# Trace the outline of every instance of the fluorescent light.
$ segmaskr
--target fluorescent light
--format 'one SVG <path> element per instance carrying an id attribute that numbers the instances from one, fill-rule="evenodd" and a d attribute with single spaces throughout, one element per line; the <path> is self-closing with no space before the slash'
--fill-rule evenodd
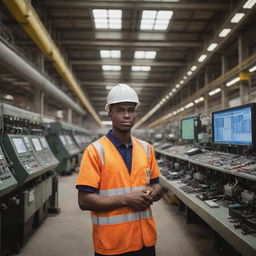
<path id="1" fill-rule="evenodd" d="M 256 0 L 248 0 L 243 6 L 244 9 L 250 9 L 255 5 L 256 1 Z"/>
<path id="2" fill-rule="evenodd" d="M 156 51 L 135 51 L 134 58 L 137 59 L 154 59 L 156 55 Z"/>
<path id="3" fill-rule="evenodd" d="M 195 105 L 193 104 L 195 103 L 191 102 L 184 106 L 185 109 L 191 108 L 191 107 Z"/>
<path id="4" fill-rule="evenodd" d="M 117 65 L 102 65 L 102 70 L 107 71 L 120 71 L 121 70 L 121 66 Z"/>
<path id="5" fill-rule="evenodd" d="M 194 64 L 191 68 L 191 71 L 195 71 L 197 68 L 196 64 L 195 66 Z"/>
<path id="6" fill-rule="evenodd" d="M 93 9 L 93 16 L 96 29 L 121 29 L 122 27 L 122 10 L 106 9 Z"/>
<path id="7" fill-rule="evenodd" d="M 110 126 L 112 125 L 112 121 L 102 121 L 103 125 Z"/>
<path id="8" fill-rule="evenodd" d="M 164 97 L 162 100 L 163 104 L 166 100 Z"/>
<path id="9" fill-rule="evenodd" d="M 216 48 L 218 44 L 216 43 L 211 43 L 207 49 L 207 51 L 212 51 Z"/>
<path id="10" fill-rule="evenodd" d="M 184 84 L 184 80 L 180 80 L 179 84 L 180 82 L 180 84 Z"/>
<path id="11" fill-rule="evenodd" d="M 142 15 L 140 26 L 140 29 L 143 30 L 167 30 L 171 17 L 172 19 L 173 11 L 165 11 L 147 10 L 143 10 Z"/>
<path id="12" fill-rule="evenodd" d="M 141 66 L 141 71 L 150 71 L 151 69 L 151 67 L 149 66 Z"/>
<path id="13" fill-rule="evenodd" d="M 206 59 L 207 55 L 206 54 L 202 54 L 198 59 L 199 62 L 202 62 Z"/>
<path id="14" fill-rule="evenodd" d="M 154 59 L 156 55 L 156 51 L 146 51 L 145 54 L 145 59 Z"/>
<path id="15" fill-rule="evenodd" d="M 135 59 L 144 59 L 145 57 L 145 51 L 135 51 L 134 56 Z"/>
<path id="16" fill-rule="evenodd" d="M 172 91 L 174 94 L 176 92 L 176 88 L 173 88 Z"/>
<path id="17" fill-rule="evenodd" d="M 108 11 L 109 17 L 110 18 L 116 19 L 120 19 L 122 16 L 122 11 L 120 10 L 115 10 L 113 9 Z"/>
<path id="18" fill-rule="evenodd" d="M 220 92 L 222 90 L 219 88 L 217 88 L 213 90 L 208 93 L 211 97 L 212 96 Z"/>
<path id="19" fill-rule="evenodd" d="M 232 85 L 233 85 L 239 81 L 240 81 L 240 78 L 238 77 L 226 83 L 227 88 L 228 87 Z"/>
<path id="20" fill-rule="evenodd" d="M 187 76 L 184 76 L 183 78 L 184 80 L 187 79 Z"/>
<path id="21" fill-rule="evenodd" d="M 188 71 L 187 74 L 189 76 L 193 75 L 192 74 L 192 71 Z"/>
<path id="22" fill-rule="evenodd" d="M 157 14 L 157 11 L 144 10 L 142 13 L 142 19 L 155 19 Z"/>
<path id="23" fill-rule="evenodd" d="M 107 15 L 107 10 L 105 9 L 93 9 L 93 15 L 96 19 L 97 17 L 100 18 L 107 18 L 108 14 Z"/>
<path id="24" fill-rule="evenodd" d="M 168 100 L 170 96 L 168 94 L 167 96 L 166 94 L 165 99 Z"/>
<path id="25" fill-rule="evenodd" d="M 120 58 L 120 50 L 100 50 L 101 59 L 102 58 Z"/>
<path id="26" fill-rule="evenodd" d="M 252 67 L 250 70 L 249 68 L 249 72 L 252 72 L 256 71 L 256 66 Z"/>
<path id="27" fill-rule="evenodd" d="M 149 66 L 132 66 L 131 69 L 133 71 L 150 71 L 151 69 L 151 67 Z"/>
<path id="28" fill-rule="evenodd" d="M 204 97 L 199 97 L 201 98 L 198 98 L 194 100 L 195 104 L 199 104 L 197 103 L 204 101 Z"/>
<path id="29" fill-rule="evenodd" d="M 225 38 L 223 37 L 225 37 L 230 33 L 231 29 L 229 28 L 225 28 L 219 33 L 219 37 Z"/>
<path id="30" fill-rule="evenodd" d="M 176 84 L 175 87 L 178 89 L 180 86 L 180 84 Z"/>
<path id="31" fill-rule="evenodd" d="M 239 23 L 240 20 L 244 17 L 245 13 L 236 13 L 231 20 L 231 23 Z"/>
<path id="32" fill-rule="evenodd" d="M 169 96 L 172 96 L 174 94 L 171 92 L 170 91 Z"/>
<path id="33" fill-rule="evenodd" d="M 162 20 L 170 20 L 172 18 L 173 12 L 174 11 L 158 11 L 157 15 L 157 19 Z"/>

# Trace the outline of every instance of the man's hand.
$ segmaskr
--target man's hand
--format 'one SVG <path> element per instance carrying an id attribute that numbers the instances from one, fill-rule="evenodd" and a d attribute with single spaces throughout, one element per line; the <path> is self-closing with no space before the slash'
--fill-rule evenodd
<path id="1" fill-rule="evenodd" d="M 133 209 L 133 210 L 140 211 L 144 210 L 150 206 L 153 202 L 153 197 L 152 199 L 151 195 L 147 194 L 142 191 L 134 191 L 136 192 L 132 192 L 126 195 L 125 194 L 124 201 L 125 205 Z"/>
<path id="2" fill-rule="evenodd" d="M 150 194 L 153 200 L 153 201 L 157 201 L 161 199 L 163 195 L 164 191 L 164 189 L 162 188 L 160 184 L 152 184 L 151 186 L 152 192 Z"/>

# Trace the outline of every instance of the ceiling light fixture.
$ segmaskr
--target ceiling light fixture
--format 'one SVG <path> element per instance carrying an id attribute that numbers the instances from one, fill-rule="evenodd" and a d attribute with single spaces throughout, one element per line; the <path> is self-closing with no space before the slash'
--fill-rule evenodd
<path id="1" fill-rule="evenodd" d="M 231 29 L 229 28 L 225 28 L 219 33 L 219 37 L 223 38 L 227 36 L 231 31 Z"/>
<path id="2" fill-rule="evenodd" d="M 233 85 L 239 81 L 240 81 L 240 77 L 238 77 L 226 83 L 227 88 L 228 87 Z"/>
<path id="3" fill-rule="evenodd" d="M 202 62 L 206 59 L 207 55 L 206 54 L 202 54 L 198 59 L 199 62 Z"/>
<path id="4" fill-rule="evenodd" d="M 140 27 L 141 30 L 167 30 L 171 17 L 172 19 L 173 11 L 165 11 L 147 10 L 143 10 L 142 15 L 142 17 Z"/>
<path id="5" fill-rule="evenodd" d="M 191 71 L 195 71 L 197 68 L 196 64 L 195 66 L 194 64 L 191 68 Z"/>
<path id="6" fill-rule="evenodd" d="M 122 25 L 122 10 L 106 9 L 93 9 L 93 16 L 96 29 L 121 29 Z"/>
<path id="7" fill-rule="evenodd" d="M 252 72 L 256 71 L 256 66 L 252 67 L 250 70 L 249 68 L 249 72 Z"/>
<path id="8" fill-rule="evenodd" d="M 231 20 L 231 23 L 239 23 L 241 19 L 245 16 L 245 13 L 236 13 Z"/>
<path id="9" fill-rule="evenodd" d="M 218 44 L 216 43 L 211 43 L 207 49 L 207 51 L 211 52 L 212 51 L 216 48 Z"/>
<path id="10" fill-rule="evenodd" d="M 208 93 L 211 97 L 212 96 L 220 92 L 222 90 L 219 88 L 217 88 L 213 90 Z"/>
<path id="11" fill-rule="evenodd" d="M 244 9 L 250 9 L 255 5 L 256 1 L 256 0 L 248 0 L 243 6 Z"/>
<path id="12" fill-rule="evenodd" d="M 204 101 L 204 97 L 199 97 L 201 98 L 198 98 L 194 100 L 195 104 L 199 104 L 197 103 Z"/>

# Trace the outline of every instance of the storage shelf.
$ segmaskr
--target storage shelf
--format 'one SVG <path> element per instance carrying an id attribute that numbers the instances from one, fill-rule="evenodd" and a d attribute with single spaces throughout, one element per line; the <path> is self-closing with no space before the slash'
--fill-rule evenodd
<path id="1" fill-rule="evenodd" d="M 187 194 L 179 188 L 182 184 L 177 180 L 173 181 L 168 180 L 162 175 L 160 175 L 160 184 L 164 187 L 169 189 L 186 205 L 191 209 L 207 223 L 210 225 L 213 230 L 214 230 L 227 241 L 235 248 L 244 256 L 256 256 L 256 235 L 243 235 L 239 229 L 235 229 L 233 223 L 230 223 L 228 219 L 229 215 L 227 207 L 221 206 L 218 208 L 211 208 L 207 206 L 204 202 L 197 198 L 195 194 Z"/>
<path id="2" fill-rule="evenodd" d="M 225 173 L 243 178 L 254 181 L 256 181 L 256 176 L 250 174 L 239 172 L 236 170 L 233 171 L 212 165 L 196 161 L 191 159 L 186 155 L 182 154 L 178 154 L 167 152 L 162 150 L 154 149 L 156 153 L 157 153 L 174 158 L 175 158 L 192 163 L 193 164 L 205 167 L 210 169 L 219 171 Z"/>

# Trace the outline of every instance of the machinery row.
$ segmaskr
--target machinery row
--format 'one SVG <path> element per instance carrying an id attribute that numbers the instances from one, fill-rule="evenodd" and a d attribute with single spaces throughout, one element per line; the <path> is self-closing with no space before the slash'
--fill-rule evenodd
<path id="1" fill-rule="evenodd" d="M 169 190 L 169 195 L 175 195 L 179 202 L 185 205 L 187 218 L 195 214 L 200 217 L 211 227 L 219 241 L 223 240 L 226 247 L 232 246 L 235 250 L 233 255 L 256 255 L 256 156 L 255 152 L 256 144 L 255 132 L 256 124 L 256 104 L 252 103 L 236 107 L 214 112 L 212 114 L 212 118 L 206 120 L 205 116 L 201 115 L 185 118 L 180 121 L 180 140 L 161 141 L 155 142 L 155 149 L 161 171 L 161 175 L 160 180 L 161 184 Z M 171 138 L 175 136 L 165 136 Z"/>
<path id="2" fill-rule="evenodd" d="M 39 226 L 46 217 L 48 213 L 59 213 L 60 209 L 58 203 L 58 174 L 70 174 L 77 169 L 84 149 L 90 141 L 90 135 L 88 131 L 78 126 L 61 121 L 57 122 L 39 114 L 31 112 L 6 104 L 0 104 L 0 130 L 1 134 L 0 145 L 0 225 L 1 234 L 0 255 L 7 255 L 11 252 L 17 253 L 30 236 L 35 228 Z"/>

